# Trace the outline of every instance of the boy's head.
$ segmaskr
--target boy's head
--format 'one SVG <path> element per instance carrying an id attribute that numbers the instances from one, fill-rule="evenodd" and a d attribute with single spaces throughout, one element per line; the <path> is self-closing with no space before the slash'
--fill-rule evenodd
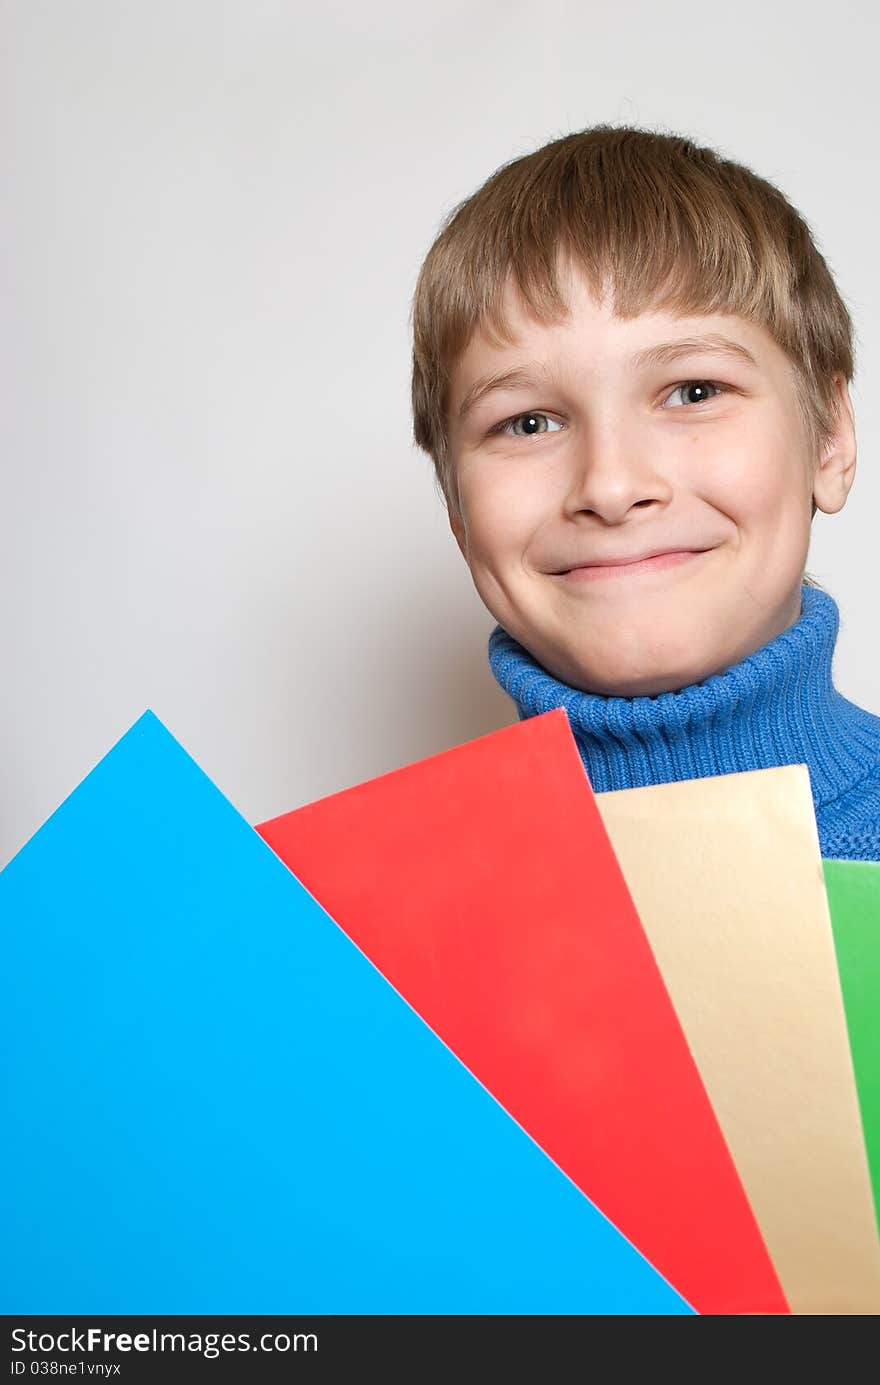
<path id="1" fill-rule="evenodd" d="M 413 404 L 415 441 L 432 456 L 453 529 L 479 595 L 496 620 L 558 679 L 586 691 L 625 696 L 650 695 L 695 683 L 747 656 L 797 620 L 812 515 L 842 508 L 855 471 L 855 436 L 848 386 L 853 374 L 852 321 L 805 223 L 779 191 L 747 169 L 677 136 L 600 126 L 558 140 L 500 169 L 449 217 L 422 266 L 413 303 Z"/>

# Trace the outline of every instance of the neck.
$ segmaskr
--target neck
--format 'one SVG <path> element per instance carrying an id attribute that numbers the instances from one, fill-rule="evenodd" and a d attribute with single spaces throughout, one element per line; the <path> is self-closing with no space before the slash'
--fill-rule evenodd
<path id="1" fill-rule="evenodd" d="M 564 706 L 593 790 L 599 792 L 798 763 L 808 764 L 817 807 L 839 796 L 864 773 L 865 714 L 838 693 L 832 683 L 832 658 L 839 628 L 839 611 L 833 598 L 822 589 L 803 586 L 800 616 L 783 633 L 737 664 L 681 691 L 629 698 L 586 693 L 557 680 L 499 625 L 489 638 L 489 663 L 499 684 L 514 700 L 521 720 Z"/>

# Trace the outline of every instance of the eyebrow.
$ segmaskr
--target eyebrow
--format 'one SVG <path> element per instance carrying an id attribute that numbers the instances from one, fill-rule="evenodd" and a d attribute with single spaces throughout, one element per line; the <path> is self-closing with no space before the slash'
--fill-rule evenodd
<path id="1" fill-rule="evenodd" d="M 677 339 L 657 344 L 635 353 L 629 359 L 628 364 L 636 368 L 672 363 L 684 357 L 698 353 L 736 359 L 752 367 L 757 367 L 757 361 L 751 352 L 739 342 L 718 333 Z M 532 367 L 524 366 L 478 378 L 467 392 L 458 412 L 459 420 L 463 420 L 486 395 L 502 390 L 537 386 L 545 382 L 551 372 L 549 367 L 534 363 Z"/>

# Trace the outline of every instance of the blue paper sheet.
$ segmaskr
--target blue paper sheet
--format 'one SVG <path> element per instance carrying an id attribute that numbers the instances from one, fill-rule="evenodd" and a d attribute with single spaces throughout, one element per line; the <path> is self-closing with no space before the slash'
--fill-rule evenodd
<path id="1" fill-rule="evenodd" d="M 6 1118 L 0 1165 L 0 1218 L 4 1244 L 1 1311 L 6 1314 L 495 1313 L 687 1314 L 693 1311 L 520 1129 L 355 947 L 151 713 L 143 715 L 0 875 L 3 948 L 2 1040 Z"/>

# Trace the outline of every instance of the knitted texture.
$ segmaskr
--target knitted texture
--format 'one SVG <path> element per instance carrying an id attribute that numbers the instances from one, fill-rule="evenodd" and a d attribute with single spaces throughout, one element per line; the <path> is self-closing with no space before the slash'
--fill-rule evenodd
<path id="1" fill-rule="evenodd" d="M 599 792 L 793 764 L 808 765 L 822 855 L 829 858 L 880 861 L 880 718 L 847 701 L 832 685 L 832 660 L 839 630 L 839 611 L 833 598 L 824 590 L 803 585 L 801 616 L 789 629 L 738 664 L 679 691 L 630 698 L 598 695 L 575 689 L 552 676 L 502 627 L 496 626 L 488 639 L 489 663 L 496 680 L 516 704 L 520 720 L 564 707 L 592 787 Z"/>

